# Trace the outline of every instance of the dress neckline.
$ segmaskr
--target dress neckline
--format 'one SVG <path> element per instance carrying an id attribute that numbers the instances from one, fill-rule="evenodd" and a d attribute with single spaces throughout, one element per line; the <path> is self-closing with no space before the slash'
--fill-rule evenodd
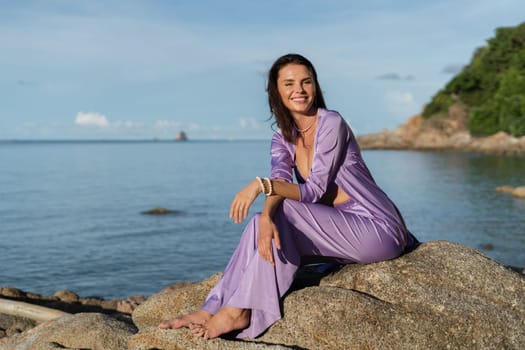
<path id="1" fill-rule="evenodd" d="M 318 107 L 317 114 L 317 124 L 314 133 L 313 150 L 312 163 L 309 170 L 309 175 L 311 173 L 316 156 L 317 143 L 319 130 L 321 125 L 321 121 L 323 120 L 322 115 L 322 109 Z M 293 166 L 296 178 L 299 183 L 304 183 L 308 179 L 304 177 L 299 170 L 296 163 L 296 151 L 297 147 L 295 143 L 292 144 L 293 150 Z M 297 137 L 297 130 L 296 135 Z"/>

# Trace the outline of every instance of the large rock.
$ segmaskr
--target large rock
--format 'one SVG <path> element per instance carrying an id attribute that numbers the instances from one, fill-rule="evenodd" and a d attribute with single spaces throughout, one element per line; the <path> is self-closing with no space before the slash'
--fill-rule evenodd
<path id="1" fill-rule="evenodd" d="M 172 291 L 164 291 L 152 296 L 136 308 L 132 314 L 132 318 L 135 325 L 140 329 L 152 326 L 158 326 L 161 322 L 193 311 L 204 302 L 207 295 L 213 286 L 219 281 L 221 274 L 218 273 L 199 283 L 185 285 Z"/>
<path id="2" fill-rule="evenodd" d="M 5 350 L 37 350 L 60 349 L 122 350 L 127 348 L 127 342 L 129 337 L 137 331 L 133 325 L 120 321 L 107 315 L 96 313 L 81 313 L 73 315 L 65 316 L 55 320 L 43 323 L 36 327 L 22 333 L 0 340 L 0 349 Z"/>
<path id="3" fill-rule="evenodd" d="M 431 242 L 422 245 L 413 252 L 395 260 L 366 265 L 349 265 L 337 273 L 322 280 L 319 287 L 305 289 L 289 296 L 284 303 L 285 318 L 269 330 L 260 340 L 271 342 L 286 340 L 285 344 L 294 343 L 305 348 L 328 349 L 343 349 L 349 346 L 384 349 L 419 348 L 423 349 L 439 347 L 458 348 L 512 348 L 519 349 L 525 347 L 525 282 L 523 278 L 474 250 L 460 245 L 446 242 Z M 311 334 L 311 338 L 305 337 L 301 339 L 296 334 Z"/>
<path id="4" fill-rule="evenodd" d="M 267 344 L 247 341 L 231 341 L 220 339 L 205 340 L 192 334 L 188 329 L 174 330 L 162 330 L 155 326 L 145 329 L 136 335 L 130 338 L 128 345 L 128 350 L 159 350 L 163 349 L 170 350 L 234 350 L 277 350 L 298 349 L 295 347 L 290 347 L 282 345 Z"/>
<path id="5" fill-rule="evenodd" d="M 475 250 L 461 245 L 443 241 L 423 243 L 412 252 L 394 260 L 366 265 L 348 265 L 338 272 L 324 278 L 319 285 L 292 292 L 284 300 L 284 317 L 256 340 L 266 346 L 273 344 L 310 349 L 363 349 L 492 348 L 521 349 L 525 347 L 525 280 L 518 274 L 506 268 Z M 221 339 L 205 343 L 185 329 L 161 331 L 156 328 L 161 321 L 198 308 L 213 285 L 209 280 L 201 284 L 197 284 L 157 296 L 138 307 L 132 316 L 141 332 L 130 337 L 129 349 L 245 349 L 246 342 L 234 342 Z"/>

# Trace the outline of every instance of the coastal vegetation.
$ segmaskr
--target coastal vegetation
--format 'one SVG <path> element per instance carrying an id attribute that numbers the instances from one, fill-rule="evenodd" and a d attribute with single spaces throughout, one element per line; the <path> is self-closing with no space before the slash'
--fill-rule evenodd
<path id="1" fill-rule="evenodd" d="M 514 136 L 520 136 L 525 135 L 525 22 L 515 27 L 500 27 L 495 30 L 495 36 L 487 41 L 487 45 L 476 50 L 470 63 L 466 66 L 439 91 L 425 108 L 422 114 L 424 119 L 440 119 L 449 117 L 449 108 L 458 103 L 464 106 L 468 114 L 467 126 L 472 135 L 490 135 L 503 131 Z"/>

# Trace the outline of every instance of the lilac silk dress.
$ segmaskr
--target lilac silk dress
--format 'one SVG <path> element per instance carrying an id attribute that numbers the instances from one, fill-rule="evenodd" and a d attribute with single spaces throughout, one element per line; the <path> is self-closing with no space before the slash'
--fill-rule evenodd
<path id="1" fill-rule="evenodd" d="M 375 182 L 363 160 L 356 140 L 349 126 L 337 112 L 323 109 L 318 110 L 318 124 L 315 136 L 315 151 L 309 177 L 305 180 L 296 172 L 300 193 L 300 201 L 285 199 L 275 212 L 273 219 L 280 233 L 281 251 L 274 248 L 275 267 L 259 255 L 257 245 L 258 221 L 261 213 L 255 214 L 246 227 L 235 251 L 224 271 L 222 278 L 209 294 L 201 309 L 213 314 L 217 313 L 223 306 L 251 309 L 251 319 L 248 327 L 235 335 L 239 338 L 256 338 L 281 317 L 280 301 L 293 282 L 294 276 L 303 259 L 314 256 L 328 257 L 343 263 L 368 263 L 396 258 L 406 249 L 418 242 L 407 229 L 402 217 L 394 204 Z M 293 177 L 295 145 L 285 141 L 280 132 L 275 132 L 271 147 L 271 178 L 292 182 Z M 336 186 L 341 188 L 352 198 L 346 202 L 333 207 L 317 203 L 326 191 Z"/>

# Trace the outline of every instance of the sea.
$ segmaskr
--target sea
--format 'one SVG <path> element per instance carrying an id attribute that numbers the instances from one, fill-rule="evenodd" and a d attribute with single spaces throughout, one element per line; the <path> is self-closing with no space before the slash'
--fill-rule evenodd
<path id="1" fill-rule="evenodd" d="M 256 176 L 266 176 L 270 170 L 269 141 L 0 141 L 0 286 L 8 286 L 45 295 L 64 289 L 73 290 L 82 297 L 123 298 L 137 294 L 150 295 L 176 282 L 201 280 L 224 269 L 247 222 L 235 225 L 228 216 L 230 202 L 237 191 Z M 497 186 L 525 186 L 525 158 L 446 152 L 364 150 L 363 156 L 376 181 L 398 206 L 409 228 L 420 241 L 445 240 L 467 245 L 506 265 L 525 267 L 525 200 L 494 191 Z M 174 210 L 172 214 L 160 216 L 146 215 L 142 212 L 158 207 Z M 251 209 L 251 215 L 262 208 L 263 199 L 258 198 Z"/>

